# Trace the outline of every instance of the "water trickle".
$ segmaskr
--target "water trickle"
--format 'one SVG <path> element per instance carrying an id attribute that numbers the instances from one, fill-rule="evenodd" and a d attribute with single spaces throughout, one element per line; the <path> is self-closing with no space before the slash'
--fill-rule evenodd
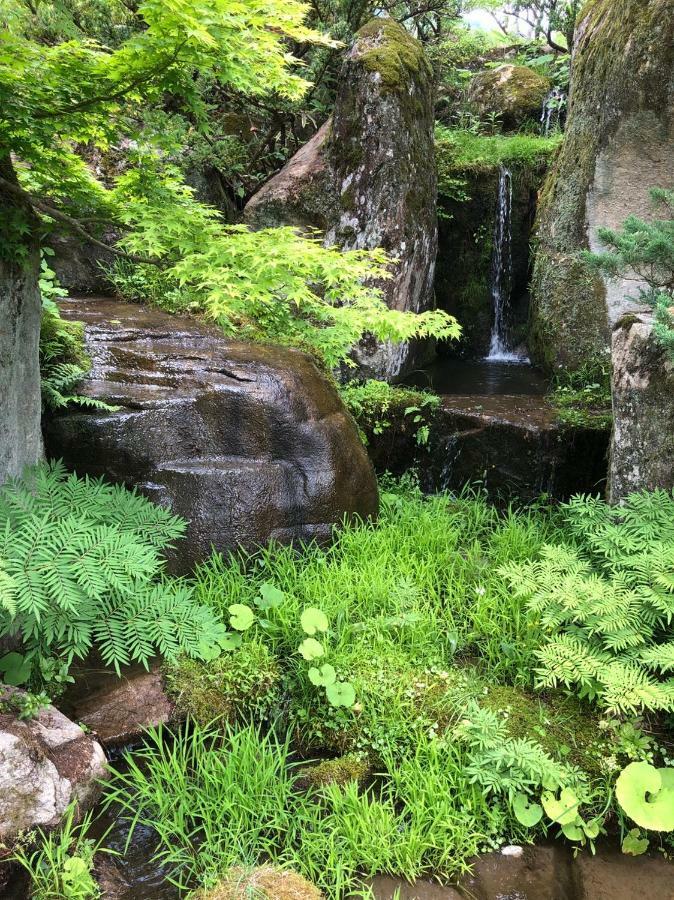
<path id="1" fill-rule="evenodd" d="M 528 360 L 511 347 L 507 323 L 507 313 L 512 287 L 512 172 L 502 165 L 499 172 L 498 194 L 492 259 L 491 288 L 493 311 L 493 320 L 489 351 L 486 360 L 496 362 L 524 362 Z"/>
<path id="2" fill-rule="evenodd" d="M 549 135 L 553 127 L 560 124 L 561 114 L 566 102 L 566 93 L 559 88 L 555 87 L 548 94 L 543 102 L 540 120 L 541 134 L 546 137 Z"/>

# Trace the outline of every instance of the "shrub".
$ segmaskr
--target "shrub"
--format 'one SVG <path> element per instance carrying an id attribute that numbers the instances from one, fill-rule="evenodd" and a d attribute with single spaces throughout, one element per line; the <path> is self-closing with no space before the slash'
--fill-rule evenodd
<path id="1" fill-rule="evenodd" d="M 610 712 L 623 713 L 674 709 L 674 637 L 671 624 L 674 613 L 674 497 L 664 491 L 631 494 L 622 506 L 612 507 L 592 498 L 578 497 L 565 506 L 565 517 L 575 544 L 547 544 L 542 550 L 540 560 L 505 567 L 502 571 L 515 596 L 523 598 L 533 614 L 537 616 L 547 640 L 537 654 L 540 664 L 537 670 L 539 686 L 563 685 L 597 701 Z"/>
<path id="2" fill-rule="evenodd" d="M 377 435 L 392 427 L 400 428 L 404 431 L 413 435 L 417 444 L 424 445 L 428 443 L 430 428 L 435 413 L 440 404 L 440 397 L 432 393 L 393 385 L 373 379 L 362 382 L 352 382 L 340 388 L 342 398 L 358 424 L 363 440 L 367 444 L 373 435 Z"/>
<path id="3" fill-rule="evenodd" d="M 222 632 L 210 610 L 193 601 L 193 590 L 183 581 L 166 579 L 161 551 L 184 532 L 185 523 L 132 491 L 97 480 L 68 475 L 61 463 L 39 466 L 0 488 L 0 636 L 18 634 L 24 643 L 25 657 L 11 654 L 15 678 L 10 678 L 6 656 L 2 667 L 11 683 L 22 683 L 49 658 L 57 655 L 68 667 L 74 658 L 83 658 L 95 646 L 105 663 L 118 669 L 134 660 L 146 665 L 157 652 L 170 659 L 182 652 L 196 658 L 211 648 Z"/>

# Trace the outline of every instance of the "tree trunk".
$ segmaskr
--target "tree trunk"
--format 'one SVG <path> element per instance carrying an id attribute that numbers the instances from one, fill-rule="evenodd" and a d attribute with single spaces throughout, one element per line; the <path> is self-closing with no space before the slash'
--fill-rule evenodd
<path id="1" fill-rule="evenodd" d="M 0 192 L 0 484 L 21 473 L 24 467 L 38 461 L 42 456 L 40 376 L 39 367 L 39 342 L 41 311 L 39 284 L 39 225 L 32 209 Z M 15 182 L 15 174 L 10 159 L 0 157 L 0 176 Z"/>

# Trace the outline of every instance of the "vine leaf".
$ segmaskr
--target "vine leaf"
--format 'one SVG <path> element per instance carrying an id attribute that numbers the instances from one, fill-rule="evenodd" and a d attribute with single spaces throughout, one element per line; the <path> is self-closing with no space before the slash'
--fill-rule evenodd
<path id="1" fill-rule="evenodd" d="M 318 631 L 323 632 L 327 631 L 329 624 L 328 619 L 324 612 L 319 609 L 310 606 L 303 611 L 300 622 L 304 632 L 309 635 L 315 635 Z"/>
<path id="2" fill-rule="evenodd" d="M 634 828 L 629 831 L 622 842 L 622 852 L 627 855 L 638 856 L 644 854 L 648 848 L 649 842 L 647 837 L 643 836 L 640 828 Z"/>

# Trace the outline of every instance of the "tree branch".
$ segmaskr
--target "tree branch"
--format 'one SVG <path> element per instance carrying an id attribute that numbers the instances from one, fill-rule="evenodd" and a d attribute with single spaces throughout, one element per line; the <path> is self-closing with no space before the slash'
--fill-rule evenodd
<path id="1" fill-rule="evenodd" d="M 115 247 L 102 242 L 85 230 L 78 220 L 55 208 L 26 191 L 21 187 L 0 176 L 0 188 L 10 195 L 30 204 L 36 211 L 65 224 L 84 240 L 88 243 L 114 255 L 139 264 L 147 264 L 157 266 L 163 265 L 159 260 L 128 253 Z"/>

